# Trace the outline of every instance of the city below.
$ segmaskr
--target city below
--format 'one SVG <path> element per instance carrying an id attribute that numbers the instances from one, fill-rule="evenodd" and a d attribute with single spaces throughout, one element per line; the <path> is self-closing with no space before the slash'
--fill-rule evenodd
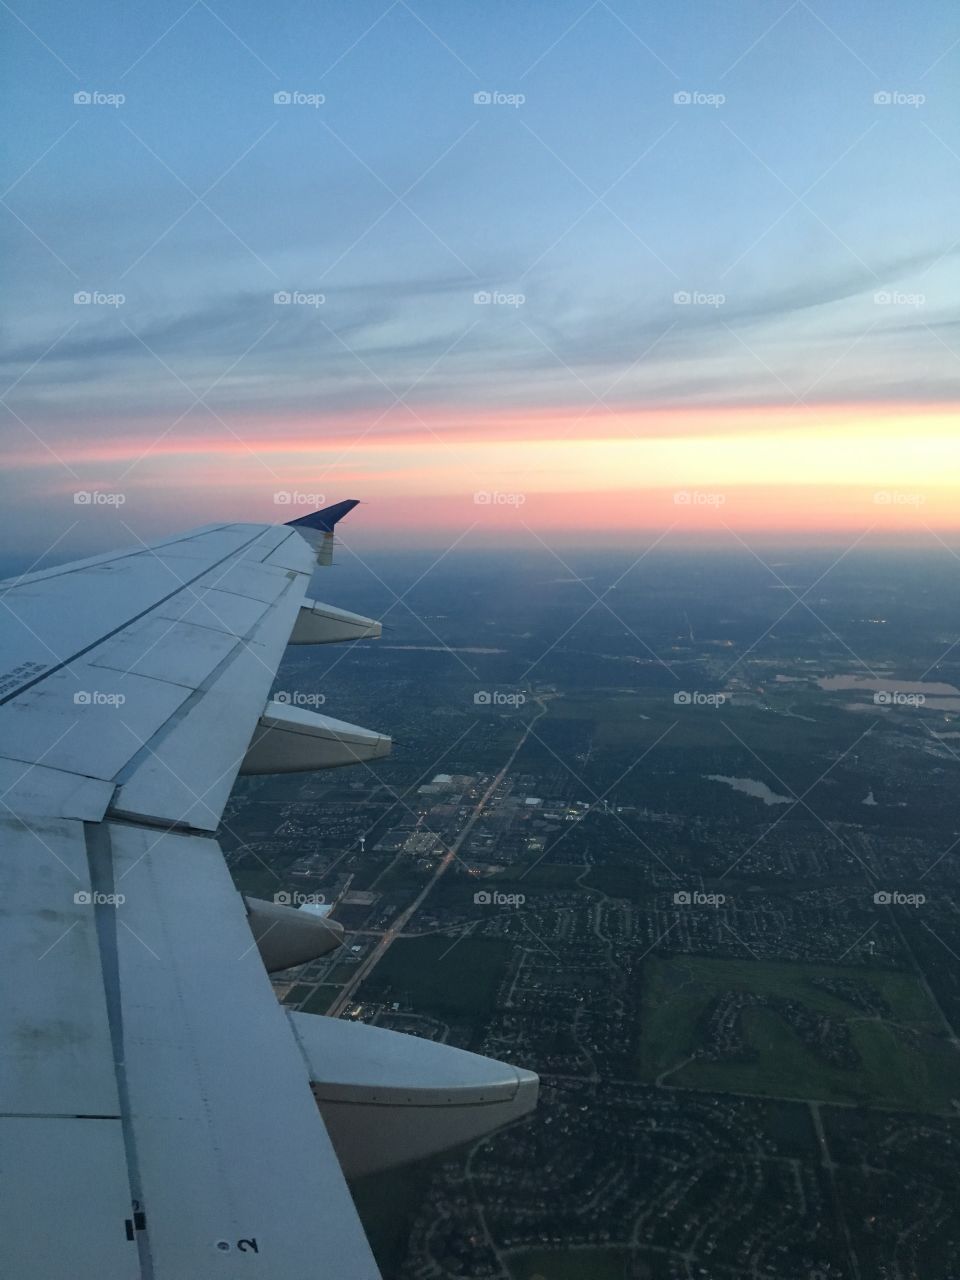
<path id="1" fill-rule="evenodd" d="M 391 731 L 399 743 L 390 761 L 325 775 L 242 780 L 219 835 L 239 887 L 295 905 L 327 903 L 347 931 L 343 948 L 274 980 L 278 997 L 289 1007 L 353 1019 L 465 1047 L 538 1071 L 544 1084 L 536 1116 L 453 1157 L 357 1185 L 354 1195 L 388 1278 L 542 1280 L 925 1279 L 959 1269 L 960 975 L 953 802 L 960 759 L 960 659 L 948 651 L 959 611 L 941 584 L 952 569 L 932 556 L 895 580 L 878 557 L 835 569 L 808 591 L 833 558 L 806 555 L 770 568 L 732 557 L 654 556 L 608 591 L 624 566 L 604 558 L 561 577 L 536 557 L 509 565 L 477 557 L 421 583 L 382 641 L 333 656 L 288 654 L 274 696 Z M 359 571 L 337 604 L 388 609 L 374 577 Z"/>

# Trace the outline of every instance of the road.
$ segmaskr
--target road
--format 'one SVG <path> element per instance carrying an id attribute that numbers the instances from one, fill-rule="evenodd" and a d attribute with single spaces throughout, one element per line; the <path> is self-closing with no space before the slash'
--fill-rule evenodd
<path id="1" fill-rule="evenodd" d="M 355 991 L 374 969 L 399 934 L 403 931 L 437 883 L 457 858 L 461 849 L 492 796 L 507 776 L 536 723 L 548 710 L 540 697 L 534 697 L 540 711 L 529 721 L 507 760 L 483 792 L 464 826 L 440 861 L 433 874 L 411 904 L 399 914 L 339 993 L 326 1013 L 337 1018 L 352 1001 Z"/>

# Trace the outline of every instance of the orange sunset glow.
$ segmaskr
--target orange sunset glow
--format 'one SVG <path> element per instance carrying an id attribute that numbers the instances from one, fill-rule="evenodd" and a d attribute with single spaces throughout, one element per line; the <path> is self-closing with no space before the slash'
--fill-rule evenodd
<path id="1" fill-rule="evenodd" d="M 718 526 L 777 535 L 851 531 L 873 526 L 892 532 L 959 527 L 960 417 L 955 409 L 923 406 L 838 405 L 833 407 L 771 406 L 730 409 L 667 409 L 617 413 L 397 410 L 386 416 L 300 417 L 282 424 L 244 417 L 229 426 L 208 418 L 152 435 L 147 427 L 98 439 L 68 438 L 58 442 L 55 455 L 39 442 L 15 458 L 20 467 L 37 471 L 55 493 L 82 484 L 99 489 L 124 488 L 130 505 L 148 508 L 175 483 L 181 503 L 202 517 L 268 518 L 289 492 L 292 505 L 357 493 L 372 504 L 376 526 L 421 536 L 449 537 L 469 526 L 501 537 L 526 527 L 582 535 L 646 529 L 706 530 Z"/>

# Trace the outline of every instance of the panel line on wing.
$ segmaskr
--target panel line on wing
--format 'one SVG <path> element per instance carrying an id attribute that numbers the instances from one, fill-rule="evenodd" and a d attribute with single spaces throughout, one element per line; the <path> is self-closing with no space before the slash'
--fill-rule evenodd
<path id="1" fill-rule="evenodd" d="M 140 740 L 140 747 L 115 776 L 118 789 L 134 775 L 146 758 L 153 757 L 163 763 L 162 758 L 157 755 L 157 750 L 167 735 L 197 707 L 237 658 L 240 648 L 248 653 L 264 666 L 263 660 L 251 647 L 265 620 L 262 614 L 251 626 L 245 635 L 236 637 L 236 643 L 200 684 L 175 710 L 159 729 L 147 740 Z M 283 600 L 294 585 L 292 578 L 277 598 L 276 604 Z M 198 803 L 203 803 L 203 796 L 198 796 L 192 788 L 188 788 Z M 238 767 L 247 749 L 245 743 L 238 757 Z M 185 782 L 170 769 L 171 775 L 185 786 Z M 216 785 L 215 781 L 202 795 L 206 794 Z"/>
<path id="2" fill-rule="evenodd" d="M 143 546 L 122 551 L 70 562 L 60 566 L 0 581 L 0 586 L 5 588 L 0 598 L 21 587 L 54 580 L 87 569 L 120 562 L 141 555 L 143 551 Z M 161 549 L 192 540 L 198 537 L 237 527 L 236 525 L 213 525 L 181 535 L 153 545 L 151 549 Z"/>
<path id="3" fill-rule="evenodd" d="M 120 633 L 133 623 L 148 615 L 172 599 L 223 563 L 236 557 L 262 536 L 262 532 L 252 537 L 211 565 L 205 565 L 203 569 L 192 578 L 183 581 L 172 591 L 158 600 L 153 601 L 149 607 L 127 619 L 121 624 L 70 656 L 47 668 L 40 674 L 18 686 L 15 690 L 0 698 L 0 707 L 57 672 L 69 667 L 71 663 L 86 655 L 105 641 Z M 24 625 L 14 609 L 7 605 L 5 607 Z"/>
<path id="4" fill-rule="evenodd" d="M 154 1271 L 144 1213 L 144 1199 L 126 1069 L 117 931 L 118 927 L 118 914 L 114 905 L 107 905 L 107 900 L 116 897 L 115 874 L 109 828 L 104 824 L 84 823 L 84 832 L 91 887 L 103 900 L 93 906 L 110 1037 L 113 1048 L 114 1070 L 121 1111 L 121 1128 L 127 1167 L 127 1174 L 134 1205 L 138 1207 L 143 1225 L 135 1234 L 143 1280 L 152 1280 Z"/>

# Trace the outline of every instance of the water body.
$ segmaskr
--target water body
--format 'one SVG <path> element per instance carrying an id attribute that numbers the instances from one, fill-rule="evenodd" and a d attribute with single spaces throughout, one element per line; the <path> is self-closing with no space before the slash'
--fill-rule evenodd
<path id="1" fill-rule="evenodd" d="M 818 678 L 817 684 L 820 689 L 829 691 L 844 690 L 881 691 L 960 697 L 960 690 L 949 684 L 925 681 L 907 681 L 890 678 L 877 678 L 854 675 L 839 675 Z"/>
<path id="2" fill-rule="evenodd" d="M 749 778 L 741 778 L 722 775 L 707 775 L 708 780 L 725 783 L 733 789 L 740 792 L 762 800 L 768 806 L 779 804 L 791 804 L 795 801 L 790 797 L 779 795 L 771 790 L 765 783 Z"/>
<path id="3" fill-rule="evenodd" d="M 378 644 L 377 648 L 398 651 L 447 652 L 477 654 L 502 654 L 508 651 L 500 648 L 452 646 L 410 645 L 402 645 Z"/>

